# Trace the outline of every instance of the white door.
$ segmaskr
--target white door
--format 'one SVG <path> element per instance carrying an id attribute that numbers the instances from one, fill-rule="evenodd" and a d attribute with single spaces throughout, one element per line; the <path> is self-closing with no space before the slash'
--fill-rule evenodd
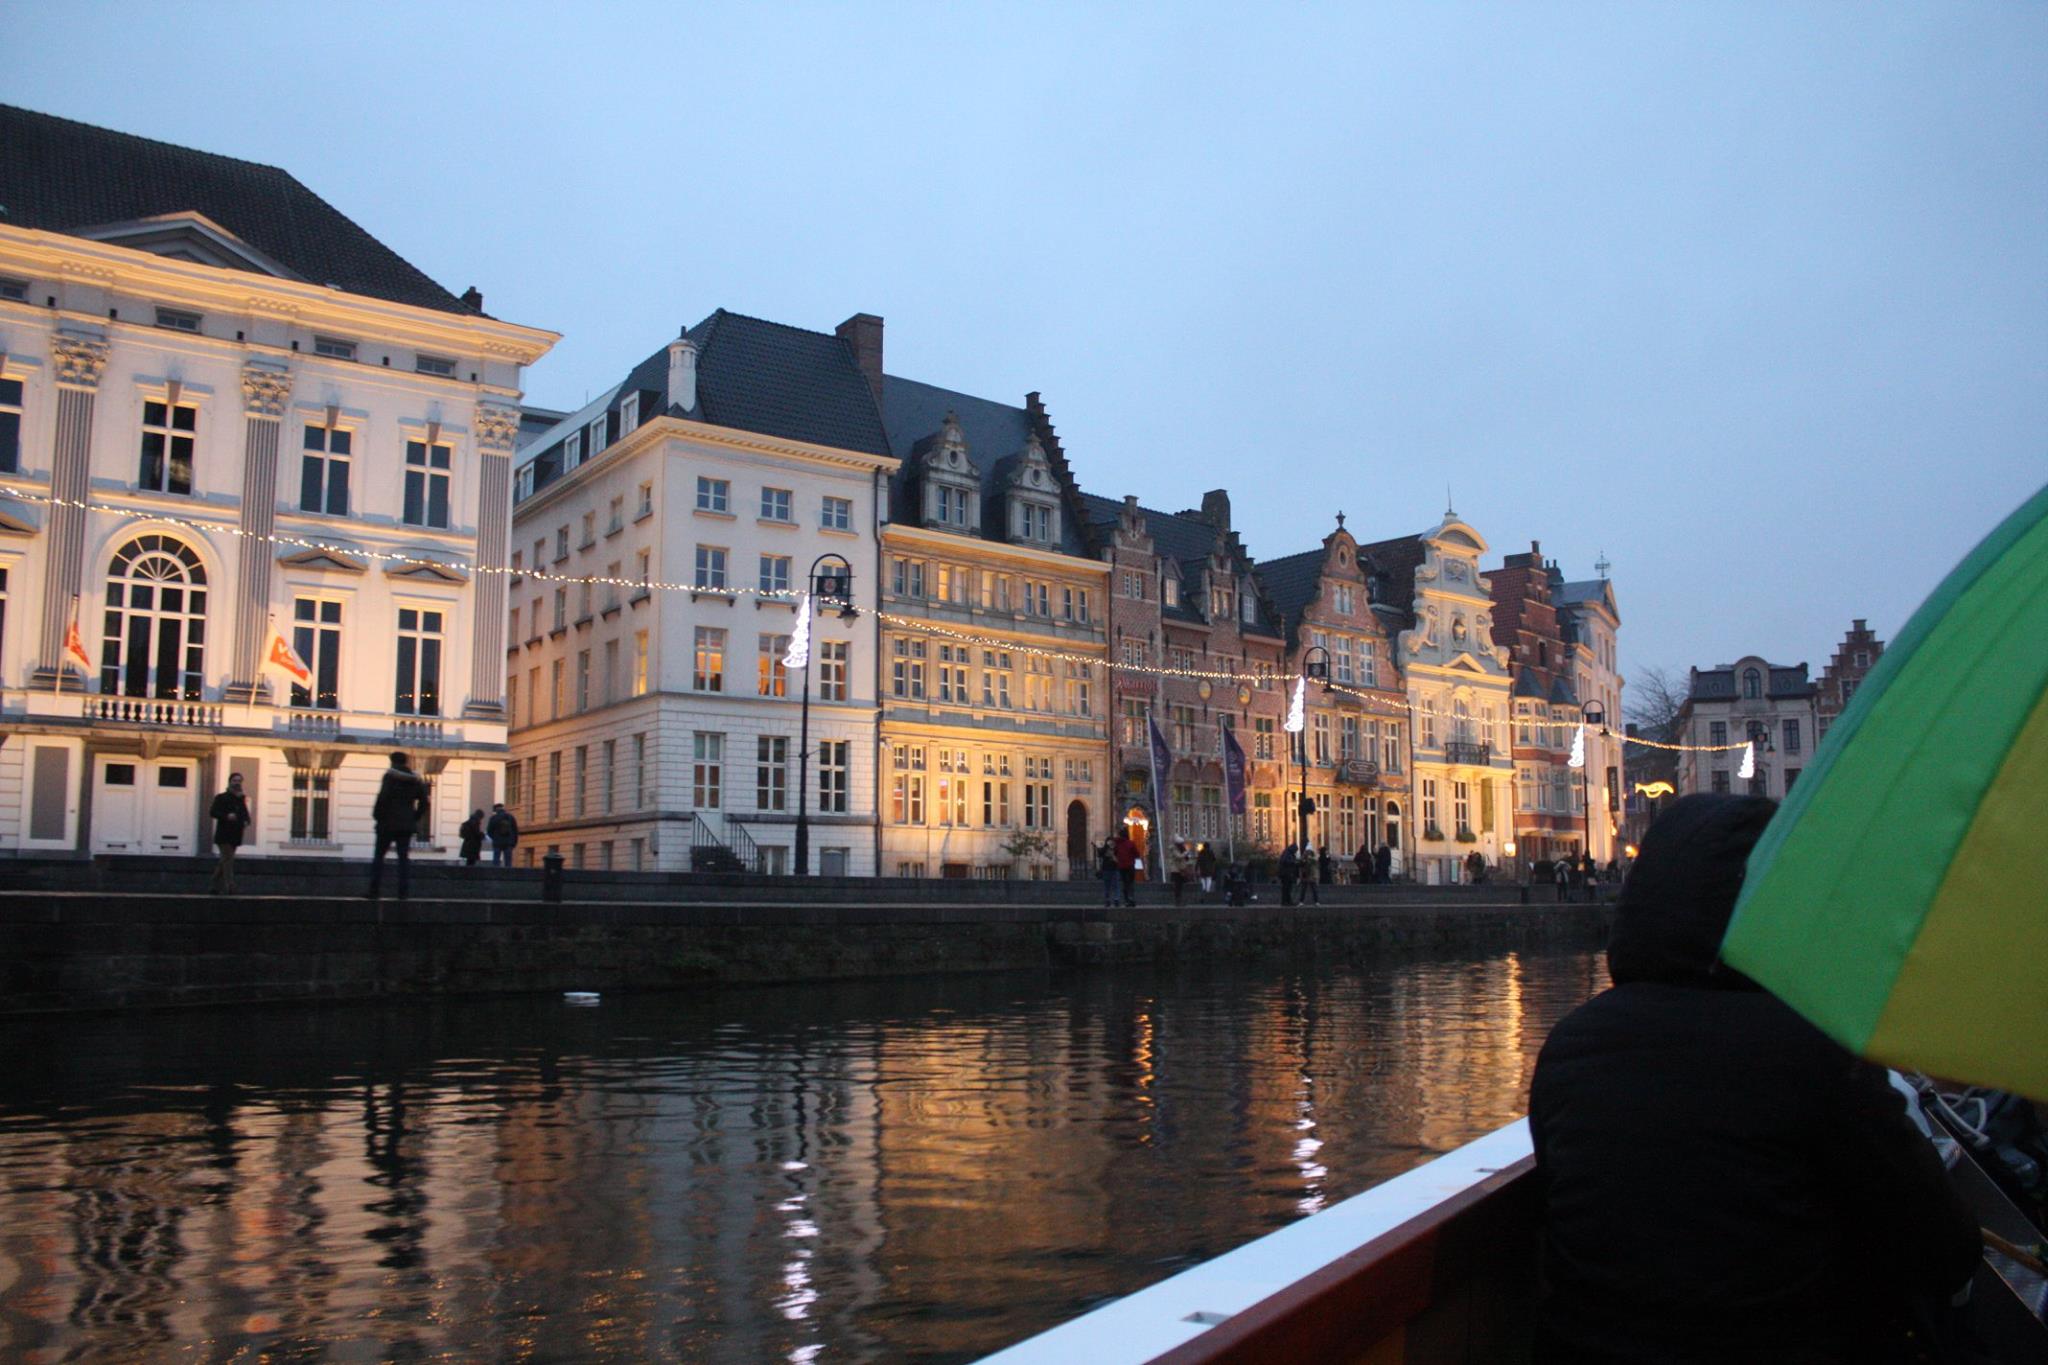
<path id="1" fill-rule="evenodd" d="M 145 760 L 138 757 L 102 756 L 96 760 L 93 814 L 93 848 L 94 852 L 134 854 L 193 854 L 198 812 L 198 764 L 192 759 Z"/>

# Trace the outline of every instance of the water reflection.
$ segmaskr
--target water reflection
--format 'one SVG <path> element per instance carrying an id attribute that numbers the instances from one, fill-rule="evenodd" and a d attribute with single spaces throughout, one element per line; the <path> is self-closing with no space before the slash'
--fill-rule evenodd
<path id="1" fill-rule="evenodd" d="M 1535 1052 L 1554 1019 L 1603 984 L 1597 954 L 1560 952 L 1466 958 L 1392 958 L 1358 969 L 971 978 L 610 1000 L 599 1010 L 567 1010 L 551 999 L 69 1020 L 0 1027 L 0 1357 L 27 1362 L 92 1357 L 324 1360 L 462 1358 L 969 1359 L 1377 1183 L 1520 1113 Z"/>

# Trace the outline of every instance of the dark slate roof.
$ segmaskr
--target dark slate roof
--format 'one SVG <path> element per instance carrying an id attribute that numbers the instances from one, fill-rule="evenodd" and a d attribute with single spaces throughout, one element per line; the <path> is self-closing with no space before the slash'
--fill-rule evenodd
<path id="1" fill-rule="evenodd" d="M 1550 703 L 1574 705 L 1579 702 L 1574 687 L 1571 681 L 1562 674 L 1553 679 L 1549 695 Z"/>
<path id="2" fill-rule="evenodd" d="M 1526 669 L 1517 669 L 1514 675 L 1512 695 L 1517 698 L 1527 698 L 1542 701 L 1547 700 L 1547 693 L 1541 680 L 1532 672 Z"/>
<path id="3" fill-rule="evenodd" d="M 1205 584 L 1208 561 L 1222 539 L 1235 546 L 1235 538 L 1226 536 L 1200 511 L 1165 512 L 1140 505 L 1137 509 L 1160 558 L 1178 563 L 1186 589 L 1180 608 L 1162 608 L 1162 618 L 1205 624 L 1206 616 L 1194 605 L 1193 596 Z M 1090 523 L 1105 541 L 1118 523 L 1124 506 L 1121 500 L 1084 493 L 1079 497 Z M 1272 615 L 1270 596 L 1264 592 L 1263 565 L 1251 564 L 1251 570 L 1261 587 L 1256 620 L 1248 626 L 1253 632 L 1281 638 L 1283 627 Z"/>
<path id="4" fill-rule="evenodd" d="M 884 456 L 892 453 L 873 396 L 845 341 L 840 337 L 718 310 L 684 333 L 698 348 L 696 404 L 685 412 L 670 397 L 668 342 L 636 365 L 616 388 L 601 396 L 616 439 L 618 400 L 631 391 L 641 392 L 640 420 L 668 414 L 809 444 Z M 561 442 L 593 419 L 580 410 L 569 423 L 537 440 L 535 491 L 558 478 Z"/>
<path id="5" fill-rule="evenodd" d="M 1322 548 L 1264 561 L 1256 567 L 1255 572 L 1271 604 L 1280 617 L 1283 630 L 1297 625 L 1306 608 L 1316 597 L 1320 584 L 1325 556 Z"/>
<path id="6" fill-rule="evenodd" d="M 1396 609 L 1404 619 L 1413 618 L 1414 574 L 1425 560 L 1424 532 L 1358 545 L 1358 559 L 1370 568 L 1374 576 L 1373 599 Z"/>
<path id="7" fill-rule="evenodd" d="M 969 460 L 979 473 L 983 537 L 994 542 L 1006 540 L 1003 476 L 1013 467 L 1033 431 L 1026 409 L 886 374 L 883 381 L 882 415 L 891 452 L 904 462 L 891 480 L 891 521 L 915 524 L 922 520 L 918 500 L 916 458 L 922 445 L 939 432 L 948 411 L 954 414 L 959 424 Z M 1066 502 L 1061 517 L 1061 552 L 1087 555 L 1084 534 L 1071 515 L 1071 502 Z"/>
<path id="8" fill-rule="evenodd" d="M 65 233 L 182 212 L 200 213 L 303 280 L 361 295 L 450 313 L 480 315 L 480 311 L 448 292 L 282 169 L 179 146 L 15 107 L 0 105 L 0 221 L 19 227 Z"/>
<path id="9" fill-rule="evenodd" d="M 1817 689 L 1809 679 L 1807 663 L 1792 666 L 1766 665 L 1765 694 L 1768 699 L 1797 698 L 1813 695 Z M 1740 697 L 1736 666 L 1732 665 L 1714 669 L 1694 670 L 1690 695 L 1692 700 L 1734 700 Z"/>

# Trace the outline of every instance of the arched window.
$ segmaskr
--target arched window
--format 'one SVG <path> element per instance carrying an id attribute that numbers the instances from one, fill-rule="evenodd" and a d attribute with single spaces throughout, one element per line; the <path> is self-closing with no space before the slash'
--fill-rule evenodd
<path id="1" fill-rule="evenodd" d="M 113 556 L 108 573 L 102 653 L 101 693 L 122 696 L 193 700 L 201 699 L 207 599 L 205 570 L 195 551 L 175 538 L 150 533 L 130 541 Z"/>
<path id="2" fill-rule="evenodd" d="M 1754 667 L 1743 670 L 1743 696 L 1747 699 L 1759 699 L 1762 695 L 1762 685 L 1760 671 Z"/>

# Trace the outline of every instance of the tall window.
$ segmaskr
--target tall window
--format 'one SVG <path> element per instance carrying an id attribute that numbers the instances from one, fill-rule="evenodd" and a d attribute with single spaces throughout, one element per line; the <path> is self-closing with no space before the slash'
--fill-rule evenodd
<path id="1" fill-rule="evenodd" d="M 784 523 L 792 521 L 792 492 L 787 489 L 765 487 L 761 490 L 759 515 L 762 519 Z"/>
<path id="2" fill-rule="evenodd" d="M 153 534 L 137 537 L 117 552 L 110 564 L 105 611 L 100 690 L 106 694 L 196 700 L 202 695 L 204 639 L 207 610 L 206 569 L 191 548 L 171 537 Z"/>
<path id="3" fill-rule="evenodd" d="M 725 648 L 727 632 L 722 628 L 700 627 L 695 627 L 695 641 L 693 675 L 693 687 L 698 691 L 722 692 Z"/>
<path id="4" fill-rule="evenodd" d="M 294 707 L 320 709 L 338 709 L 338 682 L 342 637 L 342 604 L 339 600 L 303 598 L 294 600 L 294 647 L 312 671 L 311 687 L 291 684 L 290 705 Z"/>
<path id="5" fill-rule="evenodd" d="M 719 809 L 722 801 L 722 776 L 723 734 L 711 732 L 693 732 L 693 779 L 692 792 L 693 804 L 700 809 Z"/>
<path id="6" fill-rule="evenodd" d="M 694 586 L 701 589 L 723 590 L 727 585 L 727 552 L 724 548 L 698 545 L 695 552 L 695 571 Z"/>
<path id="7" fill-rule="evenodd" d="M 452 447 L 440 442 L 408 441 L 406 445 L 403 520 L 406 524 L 448 529 Z"/>
<path id="8" fill-rule="evenodd" d="M 764 554 L 759 556 L 758 588 L 765 593 L 786 593 L 790 590 L 791 560 L 789 556 Z"/>
<path id="9" fill-rule="evenodd" d="M 0 377 L 0 472 L 11 473 L 19 470 L 19 436 L 23 410 L 23 384 L 22 380 Z"/>
<path id="10" fill-rule="evenodd" d="M 848 806 L 850 741 L 822 740 L 818 748 L 818 809 L 821 814 L 847 812 Z"/>
<path id="11" fill-rule="evenodd" d="M 849 643 L 844 641 L 827 641 L 816 644 L 818 676 L 818 696 L 821 701 L 847 701 L 848 694 Z"/>
<path id="12" fill-rule="evenodd" d="M 289 838 L 295 842 L 327 842 L 331 837 L 331 806 L 332 776 L 329 770 L 294 768 L 292 774 Z"/>
<path id="13" fill-rule="evenodd" d="M 616 802 L 617 768 L 617 743 L 615 739 L 606 739 L 602 747 L 602 812 L 608 815 L 614 813 Z"/>
<path id="14" fill-rule="evenodd" d="M 785 736 L 757 736 L 757 793 L 756 809 L 763 812 L 787 810 L 788 781 L 788 740 Z"/>
<path id="15" fill-rule="evenodd" d="M 145 401 L 142 431 L 138 483 L 142 489 L 177 494 L 190 494 L 192 490 L 197 414 L 197 405 Z"/>
<path id="16" fill-rule="evenodd" d="M 893 696 L 908 699 L 923 699 L 926 694 L 926 641 L 896 636 L 892 641 L 892 659 L 891 690 Z"/>
<path id="17" fill-rule="evenodd" d="M 696 509 L 724 514 L 729 508 L 729 481 L 699 476 L 696 481 Z"/>
<path id="18" fill-rule="evenodd" d="M 1743 696 L 1747 699 L 1760 699 L 1762 695 L 1762 687 L 1760 671 L 1754 668 L 1749 668 L 1744 670 L 1742 677 L 1742 684 Z"/>
<path id="19" fill-rule="evenodd" d="M 308 424 L 304 427 L 299 505 L 301 511 L 343 517 L 348 516 L 352 446 L 352 433 L 349 429 Z"/>
<path id="20" fill-rule="evenodd" d="M 631 695 L 639 696 L 647 694 L 649 683 L 649 637 L 646 629 L 635 633 L 633 650 Z"/>
<path id="21" fill-rule="evenodd" d="M 590 701 L 592 665 L 591 651 L 587 650 L 579 651 L 577 658 L 576 681 L 576 711 L 581 712 L 589 709 Z"/>
<path id="22" fill-rule="evenodd" d="M 395 710 L 398 714 L 441 715 L 441 666 L 444 613 L 436 609 L 401 607 L 398 613 L 398 642 Z"/>
<path id="23" fill-rule="evenodd" d="M 763 634 L 758 637 L 757 695 L 768 697 L 782 697 L 787 695 L 788 686 L 787 671 L 784 661 L 790 642 L 789 635 Z"/>
<path id="24" fill-rule="evenodd" d="M 636 809 L 645 810 L 654 803 L 654 773 L 648 761 L 648 735 L 643 732 L 635 735 L 634 740 L 635 785 Z"/>
<path id="25" fill-rule="evenodd" d="M 1795 718 L 1788 718 L 1783 722 L 1784 747 L 1787 754 L 1798 754 L 1802 752 L 1802 736 L 1800 722 Z"/>
<path id="26" fill-rule="evenodd" d="M 581 817 L 586 814 L 589 770 L 589 751 L 586 745 L 577 747 L 574 753 L 573 786 L 572 795 L 574 816 Z"/>

